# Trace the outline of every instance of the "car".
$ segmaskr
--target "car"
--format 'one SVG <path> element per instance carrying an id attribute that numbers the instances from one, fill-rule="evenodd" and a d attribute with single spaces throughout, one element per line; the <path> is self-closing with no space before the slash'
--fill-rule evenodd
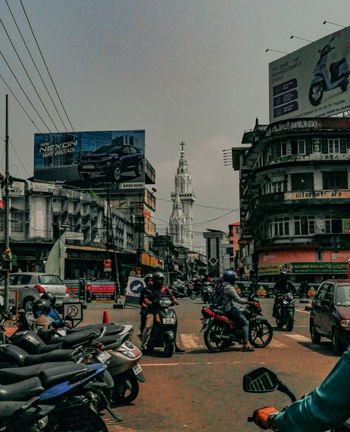
<path id="1" fill-rule="evenodd" d="M 312 302 L 312 308 L 310 314 L 310 332 L 312 341 L 315 345 L 320 343 L 321 337 L 325 337 L 332 340 L 333 351 L 337 354 L 341 354 L 350 342 L 350 279 L 331 279 L 325 281 L 320 285 Z"/>
<path id="2" fill-rule="evenodd" d="M 67 292 L 67 288 L 59 276 L 56 275 L 37 272 L 19 272 L 10 274 L 9 286 L 10 290 L 9 299 L 15 299 L 15 292 L 18 291 L 18 304 L 19 308 L 23 308 L 27 311 L 31 311 L 33 302 L 41 297 L 45 292 L 49 292 L 55 295 L 56 299 L 56 305 L 59 309 L 65 300 L 69 300 L 69 295 Z M 4 295 L 4 280 L 3 277 L 0 281 L 0 294 Z"/>
<path id="3" fill-rule="evenodd" d="M 132 177 L 138 177 L 142 175 L 144 171 L 144 158 L 140 151 L 133 145 L 117 145 L 107 146 L 105 145 L 100 147 L 93 152 L 86 152 L 82 154 L 78 163 L 78 171 L 80 176 L 83 181 L 90 179 L 96 178 L 100 179 L 103 178 L 109 181 L 115 182 L 119 182 L 125 172 L 131 172 L 135 175 Z"/>

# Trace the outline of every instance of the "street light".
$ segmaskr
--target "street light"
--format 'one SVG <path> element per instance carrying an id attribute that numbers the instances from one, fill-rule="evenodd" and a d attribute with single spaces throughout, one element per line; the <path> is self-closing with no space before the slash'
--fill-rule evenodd
<path id="1" fill-rule="evenodd" d="M 283 54 L 288 54 L 288 53 L 281 51 L 273 49 L 268 48 L 264 51 L 266 52 L 270 52 L 269 51 L 278 53 Z"/>
<path id="2" fill-rule="evenodd" d="M 327 24 L 331 24 L 342 28 L 346 28 L 344 27 L 346 26 L 342 25 L 332 22 L 325 20 L 324 22 L 323 20 L 323 25 Z"/>
<path id="3" fill-rule="evenodd" d="M 297 39 L 307 42 L 308 42 L 310 43 L 314 41 L 312 41 L 308 39 L 300 37 L 295 35 L 291 35 L 290 38 L 291 39 Z"/>

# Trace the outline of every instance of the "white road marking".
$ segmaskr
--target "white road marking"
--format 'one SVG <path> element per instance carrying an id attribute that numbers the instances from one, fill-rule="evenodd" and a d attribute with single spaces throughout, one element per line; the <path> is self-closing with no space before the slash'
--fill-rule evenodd
<path id="1" fill-rule="evenodd" d="M 310 311 L 303 310 L 297 309 L 296 308 L 296 312 L 307 314 L 310 314 Z"/>
<path id="2" fill-rule="evenodd" d="M 181 333 L 179 336 L 181 343 L 185 350 L 186 349 L 191 349 L 202 348 L 205 346 L 203 340 L 203 336 L 201 336 L 194 334 L 185 334 Z"/>
<path id="3" fill-rule="evenodd" d="M 227 365 L 246 364 L 246 361 L 214 361 L 212 362 L 185 362 L 179 363 L 181 362 L 165 363 L 146 363 L 140 365 L 143 367 L 148 367 L 169 366 L 206 366 L 223 364 Z M 249 364 L 255 364 L 262 365 L 266 364 L 266 362 L 262 362 L 258 361 L 260 362 L 249 362 Z"/>
<path id="4" fill-rule="evenodd" d="M 311 339 L 303 335 L 297 334 L 287 334 L 284 336 L 286 336 L 299 342 L 311 342 Z"/>
<path id="5" fill-rule="evenodd" d="M 269 345 L 268 346 L 268 347 L 275 348 L 283 348 L 287 346 L 283 343 L 276 340 L 277 339 L 272 339 Z"/>

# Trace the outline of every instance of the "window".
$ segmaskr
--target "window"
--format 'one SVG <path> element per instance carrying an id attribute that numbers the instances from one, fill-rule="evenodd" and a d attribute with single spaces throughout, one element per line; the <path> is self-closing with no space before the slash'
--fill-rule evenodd
<path id="1" fill-rule="evenodd" d="M 296 174 L 291 174 L 291 185 L 292 191 L 305 191 L 307 190 L 312 191 L 314 188 L 314 174 L 312 173 L 294 173 Z"/>
<path id="2" fill-rule="evenodd" d="M 305 154 L 306 152 L 305 140 L 298 140 L 297 142 L 298 154 Z"/>
<path id="3" fill-rule="evenodd" d="M 347 171 L 341 171 L 337 172 L 324 172 L 322 173 L 323 179 L 323 189 L 327 190 L 328 189 L 334 190 L 337 189 L 348 189 L 348 175 Z"/>
<path id="4" fill-rule="evenodd" d="M 134 147 L 129 147 L 130 154 L 135 154 L 139 153 L 137 149 Z"/>
<path id="5" fill-rule="evenodd" d="M 297 216 L 299 217 L 294 217 L 294 234 L 297 236 L 301 236 L 305 235 L 314 234 L 315 232 L 315 221 L 314 216 Z"/>
<path id="6" fill-rule="evenodd" d="M 269 237 L 282 237 L 289 236 L 290 231 L 289 228 L 289 220 L 286 216 L 285 218 L 281 217 L 281 218 L 273 218 L 269 228 Z"/>
<path id="7" fill-rule="evenodd" d="M 330 302 L 333 302 L 334 294 L 334 286 L 331 284 L 330 284 L 328 289 L 324 297 L 324 300 L 326 300 Z"/>
<path id="8" fill-rule="evenodd" d="M 326 283 L 322 285 L 321 285 L 315 297 L 318 300 L 322 300 L 324 299 L 329 286 L 329 285 L 330 284 Z"/>
<path id="9" fill-rule="evenodd" d="M 24 217 L 23 213 L 19 213 L 15 212 L 17 213 L 12 213 L 11 218 L 11 230 L 14 232 L 23 232 L 24 230 Z"/>

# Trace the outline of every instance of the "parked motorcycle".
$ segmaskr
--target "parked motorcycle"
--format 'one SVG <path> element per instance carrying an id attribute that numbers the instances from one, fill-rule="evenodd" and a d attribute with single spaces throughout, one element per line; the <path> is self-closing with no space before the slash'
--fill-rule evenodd
<path id="1" fill-rule="evenodd" d="M 203 285 L 202 290 L 202 296 L 201 294 L 202 302 L 204 303 L 208 303 L 209 305 L 212 301 L 212 297 L 214 292 L 214 289 L 211 283 L 207 282 L 206 281 Z"/>
<path id="2" fill-rule="evenodd" d="M 289 396 L 292 402 L 296 402 L 296 398 L 294 394 L 278 377 L 275 373 L 265 367 L 261 367 L 254 370 L 247 374 L 243 378 L 243 391 L 250 393 L 261 393 L 272 392 L 277 390 Z M 350 431 L 350 418 L 344 424 L 328 431 L 329 432 L 343 432 Z M 253 422 L 253 417 L 248 417 L 248 422 Z"/>
<path id="3" fill-rule="evenodd" d="M 236 342 L 242 342 L 243 338 L 243 330 L 227 317 L 223 311 L 212 306 L 206 307 L 205 305 L 202 309 L 202 330 L 204 333 L 204 342 L 208 349 L 213 352 L 219 352 L 231 346 Z M 249 322 L 249 340 L 252 345 L 257 348 L 263 348 L 269 345 L 272 339 L 273 335 L 272 327 L 268 321 L 263 318 L 262 309 L 259 301 L 250 295 L 249 300 L 254 301 L 254 305 L 250 304 L 242 311 Z"/>
<path id="4" fill-rule="evenodd" d="M 171 287 L 171 289 L 176 298 L 183 298 L 188 296 L 188 290 L 186 285 L 183 281 L 179 280 L 175 280 Z"/>
<path id="5" fill-rule="evenodd" d="M 147 347 L 148 351 L 152 352 L 155 347 L 162 347 L 164 350 L 164 357 L 170 357 L 173 355 L 175 348 L 177 325 L 177 318 L 175 310 L 170 307 L 174 305 L 173 299 L 168 296 L 161 296 L 157 302 L 157 312 L 156 312 L 151 334 Z"/>
<path id="6" fill-rule="evenodd" d="M 191 287 L 188 288 L 188 294 L 191 300 L 193 300 L 201 296 L 203 284 L 198 280 L 194 280 L 192 283 Z"/>
<path id="7" fill-rule="evenodd" d="M 282 329 L 285 324 L 287 331 L 292 331 L 294 326 L 295 306 L 295 299 L 292 293 L 286 293 L 277 296 L 275 302 L 274 308 L 273 315 L 276 320 L 276 324 L 278 328 Z"/>
<path id="8" fill-rule="evenodd" d="M 336 48 L 330 45 L 334 41 L 335 37 L 333 35 L 328 44 L 327 44 L 319 51 L 320 57 L 314 69 L 314 77 L 312 80 L 309 91 L 309 101 L 314 106 L 318 106 L 321 102 L 324 91 L 328 91 L 338 87 L 340 87 L 343 92 L 347 90 L 349 82 L 349 67 L 345 57 L 342 58 L 338 61 L 331 63 L 328 72 L 327 63 L 327 57 L 330 52 Z"/>

